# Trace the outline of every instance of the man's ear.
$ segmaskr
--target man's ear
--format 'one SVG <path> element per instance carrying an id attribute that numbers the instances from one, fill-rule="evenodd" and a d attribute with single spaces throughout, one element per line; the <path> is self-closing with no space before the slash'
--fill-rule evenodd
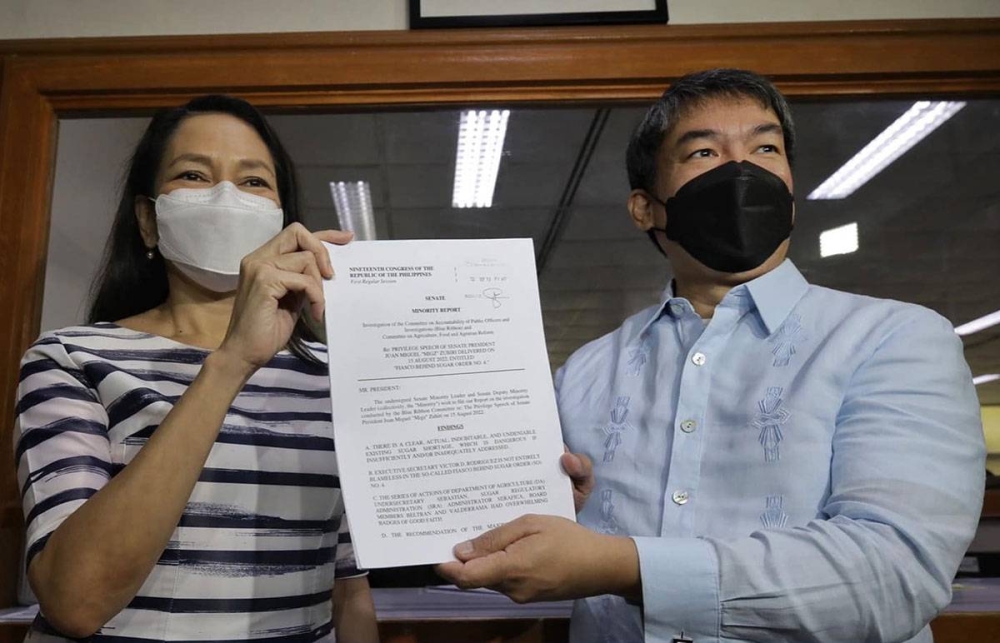
<path id="1" fill-rule="evenodd" d="M 136 196 L 134 202 L 134 210 L 135 214 L 143 241 L 147 249 L 154 249 L 158 244 L 158 231 L 156 223 L 155 208 L 154 203 L 145 196 Z"/>
<path id="2" fill-rule="evenodd" d="M 628 198 L 627 205 L 632 221 L 637 228 L 643 231 L 647 231 L 655 226 L 655 220 L 653 208 L 654 202 L 646 191 L 639 189 L 633 189 Z"/>

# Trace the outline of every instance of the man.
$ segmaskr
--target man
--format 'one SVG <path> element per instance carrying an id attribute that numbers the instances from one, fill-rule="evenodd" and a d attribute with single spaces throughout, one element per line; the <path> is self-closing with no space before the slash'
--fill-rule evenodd
<path id="1" fill-rule="evenodd" d="M 577 598 L 570 634 L 573 641 L 791 641 L 932 640 L 927 623 L 949 602 L 951 580 L 975 530 L 982 500 L 985 451 L 976 396 L 960 343 L 948 321 L 920 306 L 847 294 L 809 285 L 786 256 L 794 217 L 791 164 L 795 136 L 786 101 L 768 81 L 747 71 L 715 70 L 682 77 L 651 109 L 628 145 L 629 211 L 636 227 L 647 232 L 670 260 L 675 277 L 659 304 L 630 318 L 616 331 L 581 348 L 555 377 L 562 424 L 568 448 L 593 459 L 596 486 L 576 523 L 549 516 L 526 516 L 455 548 L 461 562 L 442 565 L 439 572 L 463 587 L 492 586 L 520 601 Z"/>

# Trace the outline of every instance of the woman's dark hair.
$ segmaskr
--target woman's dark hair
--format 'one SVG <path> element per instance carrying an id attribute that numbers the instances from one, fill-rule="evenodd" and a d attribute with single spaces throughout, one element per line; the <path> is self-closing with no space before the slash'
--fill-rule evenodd
<path id="1" fill-rule="evenodd" d="M 758 101 L 762 106 L 773 111 L 777 117 L 781 126 L 785 145 L 785 152 L 790 165 L 794 160 L 795 132 L 789 107 L 784 97 L 769 80 L 753 72 L 735 69 L 713 69 L 687 75 L 674 82 L 647 112 L 644 118 L 634 131 L 626 152 L 627 170 L 631 189 L 640 189 L 652 192 L 656 182 L 659 151 L 664 139 L 687 110 L 713 98 L 747 98 Z"/>
<path id="2" fill-rule="evenodd" d="M 167 298 L 169 291 L 165 261 L 158 252 L 149 260 L 135 213 L 136 197 L 155 197 L 155 183 L 168 143 L 182 122 L 192 115 L 213 113 L 228 114 L 245 122 L 255 130 L 269 150 L 275 165 L 277 188 L 284 216 L 283 226 L 300 221 L 298 189 L 293 163 L 275 133 L 260 113 L 246 101 L 225 95 L 209 95 L 193 99 L 183 106 L 159 111 L 153 117 L 135 150 L 129 163 L 111 233 L 106 245 L 99 276 L 92 289 L 87 323 L 114 321 L 147 311 L 163 303 Z M 321 363 L 302 342 L 316 340 L 315 336 L 300 318 L 287 347 L 290 351 L 308 362 Z"/>

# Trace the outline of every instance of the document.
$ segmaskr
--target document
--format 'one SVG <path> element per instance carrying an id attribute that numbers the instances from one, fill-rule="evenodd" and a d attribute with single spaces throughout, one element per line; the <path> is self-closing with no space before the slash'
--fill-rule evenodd
<path id="1" fill-rule="evenodd" d="M 453 560 L 452 546 L 526 513 L 552 514 L 575 519 L 571 483 L 558 462 L 563 446 L 544 338 L 532 241 L 527 239 L 494 240 L 356 241 L 344 246 L 328 245 L 336 276 L 324 284 L 334 430 L 339 474 L 358 565 L 369 568 L 438 563 Z"/>

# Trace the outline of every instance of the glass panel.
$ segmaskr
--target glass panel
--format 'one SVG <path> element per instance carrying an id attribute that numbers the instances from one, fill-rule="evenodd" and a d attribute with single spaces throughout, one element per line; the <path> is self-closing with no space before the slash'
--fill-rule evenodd
<path id="1" fill-rule="evenodd" d="M 549 350 L 554 369 L 582 344 L 615 328 L 625 317 L 655 302 L 670 277 L 669 268 L 644 235 L 633 227 L 624 206 L 628 191 L 623 155 L 630 134 L 646 106 L 622 105 L 511 109 L 492 208 L 451 208 L 460 109 L 272 116 L 271 121 L 298 165 L 306 224 L 313 228 L 338 226 L 330 189 L 331 181 L 368 181 L 379 239 L 529 237 L 535 240 Z M 915 302 L 934 309 L 958 325 L 1000 309 L 1000 100 L 978 98 L 846 199 L 818 201 L 805 199 L 814 188 L 914 104 L 913 100 L 885 100 L 802 102 L 792 104 L 799 142 L 795 169 L 797 219 L 790 256 L 812 283 L 863 294 Z M 83 301 L 111 221 L 119 176 L 146 119 L 64 119 L 61 123 L 43 325 L 47 329 L 83 320 Z M 975 375 L 1000 373 L 1000 325 L 965 337 L 966 354 Z M 857 222 L 858 251 L 824 258 L 819 255 L 819 235 L 825 230 Z M 977 387 L 983 404 L 1000 404 L 1000 381 Z"/>

